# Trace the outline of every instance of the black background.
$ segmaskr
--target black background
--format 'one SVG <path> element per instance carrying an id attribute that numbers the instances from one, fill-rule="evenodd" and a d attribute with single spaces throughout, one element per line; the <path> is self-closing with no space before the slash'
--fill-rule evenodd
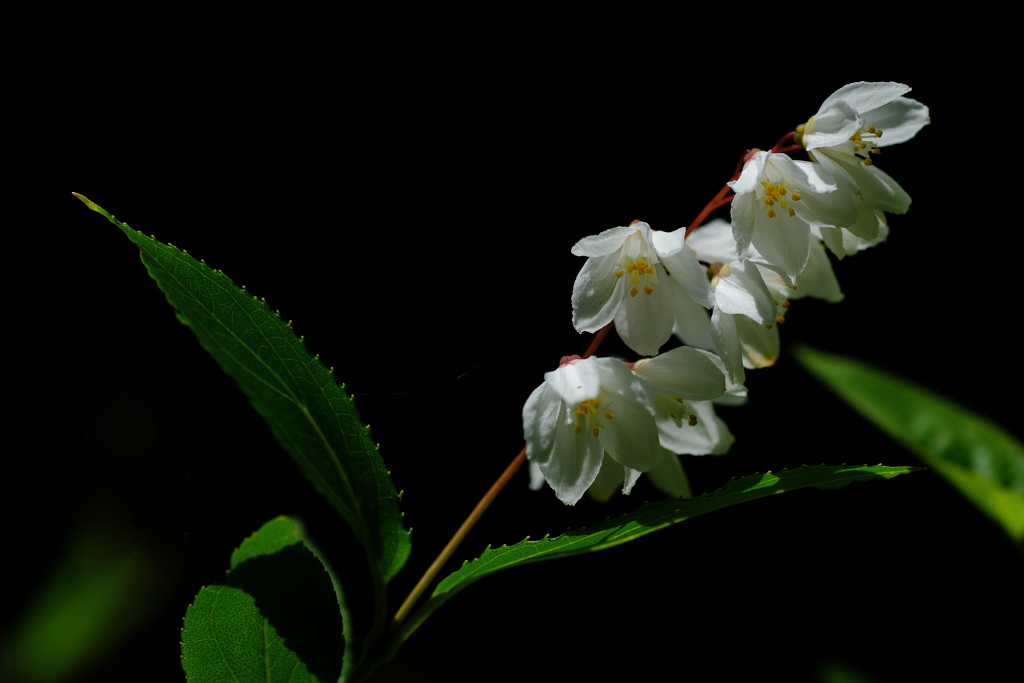
<path id="1" fill-rule="evenodd" d="M 29 154 L 9 205 L 8 355 L 15 373 L 4 516 L 19 527 L 9 563 L 16 581 L 0 601 L 8 634 L 76 534 L 98 527 L 113 546 L 139 544 L 150 567 L 146 584 L 132 587 L 149 614 L 80 680 L 180 680 L 178 632 L 185 609 L 201 585 L 221 581 L 233 547 L 274 515 L 295 514 L 338 567 L 362 562 L 339 518 L 313 491 L 236 388 L 178 321 L 123 235 L 69 194 L 81 192 L 137 229 L 188 250 L 279 310 L 352 392 L 391 470 L 413 538 L 413 555 L 390 593 L 396 605 L 521 444 L 521 405 L 563 354 L 582 353 L 590 339 L 571 327 L 569 294 L 581 261 L 568 250 L 581 237 L 640 218 L 663 231 L 685 226 L 721 186 L 746 148 L 769 147 L 843 84 L 858 80 L 900 80 L 931 109 L 933 122 L 912 141 L 885 150 L 879 162 L 915 199 L 909 214 L 891 217 L 889 242 L 835 265 L 845 302 L 795 301 L 782 332 L 783 355 L 776 367 L 748 374 L 749 405 L 720 411 L 738 439 L 729 456 L 684 461 L 696 492 L 714 491 L 733 476 L 816 463 L 919 464 L 803 373 L 785 351 L 798 341 L 870 361 L 949 396 L 1020 434 L 1015 320 L 1018 218 L 997 120 L 999 63 L 992 54 L 957 55 L 973 80 L 952 79 L 934 65 L 948 58 L 949 45 L 901 39 L 919 59 L 906 66 L 852 58 L 837 45 L 729 36 L 693 48 L 684 37 L 655 46 L 632 35 L 571 44 L 538 30 L 519 42 L 461 35 L 435 40 L 418 31 L 348 30 L 323 41 L 262 30 L 224 48 L 221 35 L 198 28 L 160 48 L 100 39 L 20 103 Z M 930 471 L 831 491 L 803 491 L 725 510 L 599 554 L 525 567 L 485 579 L 439 610 L 374 681 L 460 681 L 574 677 L 631 680 L 811 680 L 821 661 L 845 660 L 883 681 L 990 675 L 1015 661 L 1022 607 L 1021 556 L 999 529 Z M 549 491 L 531 492 L 521 471 L 465 542 L 450 570 L 485 548 L 595 523 L 659 495 L 643 480 L 627 499 L 565 507 Z M 626 352 L 610 337 L 603 352 Z"/>

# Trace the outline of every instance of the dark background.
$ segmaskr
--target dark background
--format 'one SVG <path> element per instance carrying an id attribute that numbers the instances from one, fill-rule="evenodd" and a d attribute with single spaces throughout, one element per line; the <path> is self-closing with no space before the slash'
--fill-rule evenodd
<path id="1" fill-rule="evenodd" d="M 353 393 L 391 471 L 413 534 L 413 556 L 392 587 L 395 606 L 521 445 L 521 405 L 563 354 L 582 353 L 590 339 L 571 327 L 569 295 L 582 261 L 568 251 L 577 239 L 639 218 L 664 231 L 686 225 L 723 184 L 746 147 L 766 148 L 812 114 L 831 91 L 856 79 L 905 81 L 932 112 L 932 123 L 911 142 L 885 150 L 879 162 L 915 199 L 909 214 L 890 217 L 890 242 L 836 264 L 845 302 L 795 301 L 782 332 L 783 355 L 776 367 L 748 374 L 749 405 L 719 411 L 738 438 L 730 455 L 684 460 L 695 492 L 713 491 L 734 476 L 817 463 L 919 464 L 803 373 L 785 351 L 800 342 L 865 359 L 947 395 L 1020 435 L 1015 318 L 1018 220 L 1004 153 L 985 137 L 999 88 L 999 62 L 983 51 L 956 62 L 978 76 L 965 85 L 933 67 L 949 46 L 920 42 L 912 65 L 815 58 L 789 66 L 762 41 L 735 41 L 683 51 L 627 38 L 582 47 L 540 37 L 496 46 L 487 37 L 416 41 L 376 30 L 324 41 L 255 37 L 229 50 L 197 28 L 186 43 L 140 53 L 100 40 L 52 81 L 43 106 L 24 98 L 25 128 L 40 141 L 9 203 L 28 210 L 10 225 L 8 327 L 15 403 L 3 511 L 19 528 L 9 549 L 15 580 L 0 600 L 4 636 L 12 636 L 38 589 L 77 537 L 105 550 L 138 547 L 143 579 L 126 587 L 137 610 L 124 637 L 75 680 L 180 680 L 178 633 L 184 611 L 201 586 L 222 580 L 233 547 L 275 514 L 296 515 L 336 565 L 361 561 L 338 516 L 319 499 L 243 397 L 177 320 L 125 237 L 69 194 L 81 192 L 137 229 L 188 250 L 279 310 Z M 595 555 L 524 567 L 484 579 L 437 612 L 375 681 L 517 680 L 535 675 L 630 680 L 810 680 L 821 661 L 844 660 L 883 681 L 981 677 L 1017 663 L 1023 558 L 998 529 L 932 472 L 829 491 L 801 491 L 726 510 Z M 548 490 L 532 493 L 520 472 L 464 544 L 451 568 L 493 546 L 592 524 L 660 495 L 641 479 L 630 498 L 565 507 Z M 610 337 L 605 353 L 623 350 Z"/>

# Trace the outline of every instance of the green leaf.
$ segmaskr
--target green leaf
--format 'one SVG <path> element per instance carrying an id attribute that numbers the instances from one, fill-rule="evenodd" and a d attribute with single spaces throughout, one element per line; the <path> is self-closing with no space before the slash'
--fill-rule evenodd
<path id="1" fill-rule="evenodd" d="M 862 415 L 916 454 L 931 468 L 940 474 L 1019 543 L 1024 542 L 1024 445 L 991 421 L 924 388 L 861 362 L 803 346 L 794 355 L 814 375 Z"/>
<path id="2" fill-rule="evenodd" d="M 718 509 L 783 492 L 802 488 L 877 478 L 887 479 L 921 468 L 876 466 L 831 466 L 819 465 L 774 473 L 758 474 L 733 480 L 720 490 L 692 499 L 671 498 L 663 501 L 643 504 L 636 512 L 606 521 L 592 528 L 569 531 L 555 538 L 546 537 L 538 541 L 525 540 L 515 545 L 486 549 L 479 558 L 469 561 L 439 584 L 430 601 L 441 600 L 427 607 L 426 613 L 471 583 L 497 571 L 534 562 L 603 550 L 644 536 L 657 530 Z"/>
<path id="3" fill-rule="evenodd" d="M 45 581 L 19 623 L 6 624 L 6 640 L 0 647 L 0 680 L 51 683 L 81 679 L 127 640 L 159 610 L 172 577 L 155 565 L 134 533 L 87 516 L 55 570 Z M 25 590 L 24 586 L 11 587 L 15 590 Z"/>
<path id="4" fill-rule="evenodd" d="M 344 652 L 343 622 L 330 577 L 321 563 L 307 547 L 298 528 L 290 518 L 282 516 L 269 522 L 250 537 L 232 555 L 230 568 L 223 584 L 204 587 L 187 610 L 182 631 L 182 663 L 189 683 L 255 682 L 278 683 L 335 683 L 341 674 Z"/>
<path id="5" fill-rule="evenodd" d="M 404 528 L 398 506 L 399 498 L 368 428 L 361 423 L 351 397 L 322 364 L 310 354 L 290 326 L 260 300 L 236 286 L 228 277 L 173 247 L 128 227 L 85 197 L 76 195 L 91 209 L 107 217 L 139 247 L 143 263 L 178 314 L 180 320 L 193 329 L 201 344 L 237 383 L 269 425 L 275 437 L 296 460 L 318 491 L 327 497 L 350 526 L 371 557 L 371 565 L 386 582 L 399 571 L 411 552 L 409 532 Z"/>

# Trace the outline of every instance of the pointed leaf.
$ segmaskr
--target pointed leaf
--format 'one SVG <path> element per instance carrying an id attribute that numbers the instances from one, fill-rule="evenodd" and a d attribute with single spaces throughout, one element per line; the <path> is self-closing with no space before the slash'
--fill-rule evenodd
<path id="1" fill-rule="evenodd" d="M 318 491 L 327 497 L 351 527 L 371 557 L 371 564 L 386 581 L 396 574 L 407 559 L 410 549 L 409 532 L 404 528 L 398 506 L 398 496 L 368 428 L 361 423 L 351 397 L 317 358 L 313 358 L 288 324 L 261 301 L 236 286 L 225 274 L 210 268 L 180 250 L 128 227 L 85 197 L 76 195 L 91 209 L 107 217 L 139 247 L 143 263 L 178 314 L 180 320 L 193 329 L 202 345 L 237 383 L 269 425 L 275 437 L 296 460 Z"/>
<path id="2" fill-rule="evenodd" d="M 796 357 L 807 369 L 862 415 L 920 457 L 931 468 L 938 472 L 1019 543 L 1024 541 L 1024 445 L 991 421 L 924 388 L 859 361 L 806 347 L 797 350 Z"/>
<path id="3" fill-rule="evenodd" d="M 497 571 L 529 563 L 606 549 L 639 538 L 655 531 L 697 516 L 733 505 L 796 489 L 877 478 L 888 479 L 919 468 L 876 466 L 831 466 L 819 465 L 774 473 L 758 474 L 733 480 L 720 490 L 692 499 L 671 498 L 663 501 L 643 504 L 636 512 L 606 521 L 592 528 L 569 531 L 555 538 L 545 538 L 538 541 L 525 540 L 515 545 L 485 550 L 481 557 L 467 562 L 458 570 L 443 580 L 434 591 L 430 602 L 438 601 L 426 609 L 424 615 L 472 582 Z"/>
<path id="4" fill-rule="evenodd" d="M 182 631 L 182 663 L 189 683 L 218 683 L 230 681 L 257 681 L 269 683 L 334 683 L 341 674 L 344 650 L 342 617 L 330 577 L 321 563 L 306 546 L 298 528 L 290 518 L 282 516 L 270 521 L 245 541 L 233 554 L 225 583 L 203 587 L 187 610 Z"/>

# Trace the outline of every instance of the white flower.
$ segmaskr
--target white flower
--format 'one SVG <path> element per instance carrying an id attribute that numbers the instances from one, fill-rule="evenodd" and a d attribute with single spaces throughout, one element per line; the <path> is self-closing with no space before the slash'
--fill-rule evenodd
<path id="1" fill-rule="evenodd" d="M 647 223 L 637 222 L 627 227 L 617 227 L 580 240 L 572 249 L 572 254 L 589 257 L 576 278 L 572 295 L 573 323 L 578 332 L 595 332 L 614 320 L 617 332 L 627 346 L 642 355 L 655 355 L 672 334 L 673 318 L 665 285 L 669 274 L 696 301 L 707 307 L 711 306 L 710 289 L 702 267 L 684 241 L 685 229 L 669 233 L 652 230 Z"/>
<path id="2" fill-rule="evenodd" d="M 915 100 L 903 96 L 911 87 L 891 82 L 859 82 L 844 86 L 827 98 L 818 111 L 807 123 L 799 127 L 797 140 L 804 145 L 811 159 L 833 175 L 840 189 L 853 192 L 864 202 L 857 222 L 845 227 L 864 241 L 877 241 L 879 222 L 874 215 L 875 210 L 899 214 L 908 211 L 911 199 L 898 183 L 874 165 L 873 158 L 882 152 L 880 147 L 901 143 L 911 138 L 930 121 L 928 108 Z M 840 257 L 856 252 L 842 245 L 841 235 L 829 235 L 826 229 L 821 236 L 835 254 Z"/>
<path id="3" fill-rule="evenodd" d="M 731 382 L 742 383 L 744 379 L 744 367 L 764 367 L 774 364 L 778 354 L 778 334 L 774 327 L 779 315 L 778 309 L 785 296 L 779 296 L 765 283 L 764 274 L 777 275 L 769 267 L 752 260 L 739 260 L 729 224 L 717 218 L 693 232 L 688 239 L 688 243 L 700 260 L 710 263 L 709 274 L 714 297 L 714 307 L 710 319 L 706 311 L 681 297 L 673 300 L 676 334 L 688 344 L 701 348 L 716 350 L 728 371 Z M 755 250 L 752 255 L 761 258 Z"/>
<path id="4" fill-rule="evenodd" d="M 637 361 L 632 367 L 614 359 L 564 358 L 558 370 L 545 374 L 545 383 L 532 393 L 524 408 L 524 428 L 531 467 L 531 488 L 538 488 L 547 480 L 562 501 L 573 505 L 587 489 L 597 500 L 607 500 L 616 487 L 628 494 L 641 472 L 649 472 L 657 486 L 675 496 L 689 490 L 674 453 L 725 453 L 733 439 L 710 405 L 710 400 L 722 396 L 726 389 L 724 369 L 713 355 L 683 346 L 654 358 Z M 583 396 L 593 396 L 599 390 L 600 397 L 580 400 Z M 614 433 L 615 428 L 629 433 Z M 625 411 L 633 402 L 632 412 Z"/>
<path id="5" fill-rule="evenodd" d="M 655 468 L 645 473 L 655 487 L 671 496 L 688 498 L 693 496 L 678 454 L 701 455 L 709 454 L 719 455 L 727 452 L 735 440 L 725 423 L 717 416 L 713 404 L 738 405 L 746 401 L 746 387 L 726 381 L 726 393 L 711 400 L 692 400 L 655 392 L 659 438 L 663 451 L 662 460 Z M 705 395 L 717 394 L 720 378 L 725 376 L 725 367 L 713 353 L 692 349 L 677 349 L 680 355 L 674 362 L 679 362 L 685 359 L 694 360 L 693 354 L 703 355 L 718 370 L 708 372 L 708 366 L 702 367 L 706 380 Z M 624 480 L 620 468 L 603 468 L 588 491 L 591 496 L 600 501 L 607 501 Z M 642 378 L 661 373 L 656 366 L 646 367 L 638 361 L 633 371 Z"/>
<path id="6" fill-rule="evenodd" d="M 528 459 L 539 467 L 545 479 L 564 503 L 574 505 L 597 478 L 606 451 L 616 465 L 623 468 L 623 492 L 628 494 L 640 473 L 656 468 L 662 457 L 655 420 L 654 395 L 648 384 L 633 374 L 623 362 L 608 358 L 582 358 L 564 357 L 558 369 L 545 374 L 545 382 L 530 394 L 523 409 L 523 421 Z"/>
<path id="7" fill-rule="evenodd" d="M 685 343 L 700 348 L 716 350 L 727 370 L 731 382 L 743 383 L 745 369 L 772 366 L 779 356 L 779 337 L 776 323 L 782 321 L 789 299 L 810 296 L 834 302 L 843 298 L 827 255 L 821 247 L 821 241 L 813 234 L 808 241 L 805 268 L 793 281 L 781 267 L 769 264 L 757 250 L 749 250 L 749 259 L 739 260 L 729 224 L 717 218 L 694 231 L 687 241 L 701 261 L 711 263 L 710 272 L 715 304 L 710 318 L 704 309 L 681 298 L 672 301 L 676 320 L 674 331 Z"/>
<path id="8" fill-rule="evenodd" d="M 912 138 L 930 121 L 928 108 L 919 102 L 902 96 L 911 90 L 909 86 L 893 82 L 857 82 L 842 87 L 827 98 L 816 113 L 802 129 L 802 143 L 807 150 L 833 148 L 841 148 L 853 154 L 860 154 L 863 162 L 878 147 L 902 143 Z"/>
<path id="9" fill-rule="evenodd" d="M 735 193 L 731 209 L 733 235 L 737 245 L 737 253 L 742 259 L 752 244 L 767 263 L 781 267 L 792 279 L 805 268 L 812 229 L 832 228 L 841 229 L 857 222 L 859 201 L 852 192 L 839 192 L 832 176 L 818 164 L 792 160 L 788 155 L 756 150 L 745 163 L 739 179 L 728 183 Z"/>
<path id="10" fill-rule="evenodd" d="M 722 361 L 712 353 L 689 347 L 679 347 L 654 358 L 640 360 L 633 364 L 633 372 L 639 377 L 649 382 L 654 393 L 657 423 L 661 445 L 672 453 L 697 455 L 726 453 L 734 439 L 728 429 L 715 413 L 712 403 L 728 392 L 736 396 L 745 396 L 746 388 L 726 380 L 726 369 Z"/>

